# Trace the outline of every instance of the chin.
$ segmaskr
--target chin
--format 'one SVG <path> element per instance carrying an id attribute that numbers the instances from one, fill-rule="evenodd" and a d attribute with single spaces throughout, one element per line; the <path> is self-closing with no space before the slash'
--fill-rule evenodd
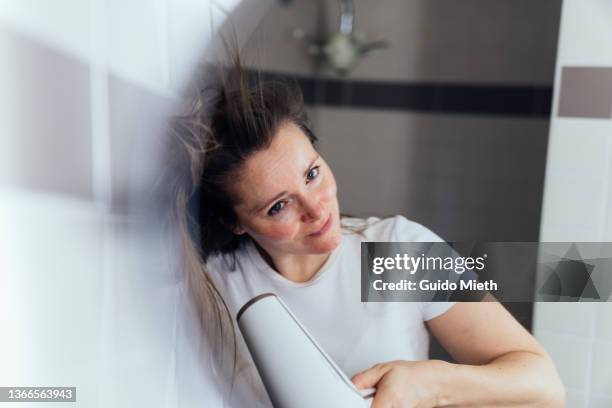
<path id="1" fill-rule="evenodd" d="M 329 236 L 312 246 L 312 252 L 319 254 L 329 253 L 336 249 L 340 245 L 342 236 L 340 231 L 338 230 L 333 232 L 329 231 Z"/>

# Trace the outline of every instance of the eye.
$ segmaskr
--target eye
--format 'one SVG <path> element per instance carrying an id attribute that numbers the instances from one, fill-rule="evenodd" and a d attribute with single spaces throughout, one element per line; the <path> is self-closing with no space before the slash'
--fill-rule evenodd
<path id="1" fill-rule="evenodd" d="M 278 201 L 269 209 L 268 214 L 269 216 L 273 216 L 279 213 L 285 207 L 286 203 L 285 201 Z"/>
<path id="2" fill-rule="evenodd" d="M 314 180 L 319 174 L 320 171 L 318 166 L 311 168 L 307 174 L 307 180 L 310 181 Z"/>

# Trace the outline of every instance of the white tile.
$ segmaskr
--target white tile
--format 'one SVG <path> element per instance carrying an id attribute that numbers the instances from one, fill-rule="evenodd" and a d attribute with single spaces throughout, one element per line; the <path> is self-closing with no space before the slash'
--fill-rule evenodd
<path id="1" fill-rule="evenodd" d="M 155 90 L 164 90 L 168 89 L 167 56 L 167 37 L 165 29 L 165 12 L 163 0 L 139 0 L 126 2 L 119 0 L 107 0 L 107 18 L 104 25 L 100 25 L 101 35 L 105 36 L 106 44 L 101 45 L 106 47 L 109 69 L 116 74 L 133 82 L 143 84 Z"/>
<path id="2" fill-rule="evenodd" d="M 593 346 L 593 350 L 594 356 L 591 369 L 591 390 L 596 393 L 608 393 L 612 397 L 610 393 L 612 389 L 612 341 L 604 342 L 600 341 L 596 341 Z"/>
<path id="3" fill-rule="evenodd" d="M 608 408 L 612 407 L 612 395 L 591 395 L 589 399 L 588 406 L 590 408 Z M 570 407 L 570 405 L 567 406 Z"/>
<path id="4" fill-rule="evenodd" d="M 541 227 L 539 240 L 542 242 L 591 242 L 598 241 L 601 234 L 601 229 L 599 226 L 593 227 L 586 227 L 582 224 L 557 223 L 547 222 L 543 222 Z"/>
<path id="5" fill-rule="evenodd" d="M 63 52 L 76 56 L 86 62 L 89 58 L 91 45 L 89 36 L 90 30 L 90 2 L 78 0 L 56 0 L 52 1 L 40 0 L 5 0 L 0 3 L 0 25 L 28 36 L 34 40 Z"/>
<path id="6" fill-rule="evenodd" d="M 606 151 L 607 153 L 607 160 L 608 164 L 607 169 L 608 170 L 607 177 L 607 200 L 602 204 L 606 213 L 605 226 L 602 241 L 608 242 L 612 242 L 612 121 L 609 121 L 609 126 Z"/>
<path id="7" fill-rule="evenodd" d="M 585 397 L 585 393 L 570 389 L 566 389 L 566 398 L 565 407 L 570 408 L 587 408 L 586 403 Z"/>
<path id="8" fill-rule="evenodd" d="M 584 337 L 590 335 L 594 319 L 594 303 L 562 302 L 549 303 L 547 302 L 539 302 L 534 305 L 534 331 L 538 332 L 539 330 L 560 332 Z"/>
<path id="9" fill-rule="evenodd" d="M 600 231 L 589 240 L 600 241 L 602 225 L 606 216 L 605 206 L 608 189 L 608 149 L 610 137 L 610 126 L 607 121 L 580 119 L 557 119 L 552 120 L 548 149 L 542 218 L 543 231 L 549 225 L 566 225 L 598 230 Z"/>
<path id="10" fill-rule="evenodd" d="M 602 232 L 603 215 L 601 211 L 605 194 L 603 181 L 595 178 L 581 178 L 572 176 L 565 172 L 558 172 L 554 171 L 547 171 L 544 190 L 544 203 L 542 213 L 542 225 L 546 226 L 547 224 L 575 226 L 581 229 L 591 229 L 595 231 L 595 235 L 587 238 L 599 242 Z M 569 239 L 576 242 L 576 239 Z"/>
<path id="11" fill-rule="evenodd" d="M 186 82 L 190 80 L 197 64 L 202 62 L 210 42 L 213 21 L 211 16 L 212 2 L 203 0 L 179 0 L 177 1 L 167 1 L 168 65 L 171 89 L 176 92 L 181 91 Z"/>
<path id="12" fill-rule="evenodd" d="M 597 305 L 596 337 L 600 340 L 612 341 L 612 303 L 605 302 Z"/>
<path id="13" fill-rule="evenodd" d="M 612 36 L 612 10 L 609 0 L 564 0 L 563 4 L 559 42 L 558 65 L 612 66 L 612 49 L 609 45 L 609 40 Z"/>
<path id="14" fill-rule="evenodd" d="M 147 89 L 122 80 L 111 75 L 108 80 L 108 126 L 110 138 L 110 172 L 112 196 L 112 212 L 125 212 L 129 208 L 128 203 L 132 203 L 131 209 L 134 210 L 134 200 L 140 201 L 154 183 L 154 179 L 159 176 L 162 167 L 157 162 L 159 153 L 163 143 L 168 118 L 176 108 L 177 102 L 164 96 L 151 92 Z"/>
<path id="15" fill-rule="evenodd" d="M 598 179 L 606 178 L 605 171 L 611 132 L 610 122 L 594 119 L 570 118 L 554 118 L 551 124 L 547 160 L 547 168 L 554 171 L 567 173 L 578 178 L 589 178 L 594 177 Z"/>
<path id="16" fill-rule="evenodd" d="M 14 316 L 14 327 L 6 328 L 15 340 L 15 348 L 9 350 L 19 363 L 17 367 L 5 367 L 12 377 L 4 378 L 4 383 L 39 384 L 72 384 L 94 374 L 96 369 L 102 302 L 102 217 L 94 203 L 51 195 L 35 194 L 15 191 L 2 194 L 0 202 L 0 222 L 3 232 L 0 243 L 2 249 L 3 285 L 8 284 L 9 303 L 8 313 Z M 1 353 L 10 349 L 0 348 Z"/>
<path id="17" fill-rule="evenodd" d="M 591 352 L 590 342 L 585 338 L 541 330 L 536 333 L 536 337 L 554 361 L 564 385 L 579 390 L 586 390 L 588 378 L 588 368 L 589 356 Z"/>

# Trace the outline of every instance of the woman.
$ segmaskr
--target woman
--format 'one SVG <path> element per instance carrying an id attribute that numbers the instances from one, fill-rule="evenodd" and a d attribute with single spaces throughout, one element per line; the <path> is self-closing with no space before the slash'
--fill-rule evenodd
<path id="1" fill-rule="evenodd" d="M 359 388 L 377 387 L 372 407 L 505 406 L 564 406 L 564 391 L 552 362 L 541 346 L 497 302 L 469 303 L 360 303 L 360 241 L 441 241 L 439 237 L 421 225 L 401 217 L 361 220 L 341 218 L 333 172 L 315 148 L 316 137 L 309 127 L 299 89 L 286 84 L 257 81 L 249 85 L 237 58 L 232 69 L 225 74 L 217 97 L 205 104 L 200 98 L 179 122 L 178 133 L 185 147 L 181 161 L 190 165 L 184 174 L 189 181 L 177 193 L 177 209 L 183 233 L 184 258 L 195 303 L 200 312 L 202 326 L 209 335 L 221 367 L 227 367 L 228 359 L 222 357 L 230 350 L 231 406 L 271 406 L 254 367 L 231 319 L 245 302 L 264 291 L 278 294 Z M 427 360 L 428 333 L 432 333 L 459 364 Z"/>

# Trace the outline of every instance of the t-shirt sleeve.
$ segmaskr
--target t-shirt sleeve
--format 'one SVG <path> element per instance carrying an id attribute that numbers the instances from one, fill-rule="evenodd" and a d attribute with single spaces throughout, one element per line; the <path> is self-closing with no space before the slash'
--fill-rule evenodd
<path id="1" fill-rule="evenodd" d="M 447 311 L 453 306 L 454 306 L 456 302 L 422 302 L 421 305 L 422 316 L 424 321 L 427 321 L 443 314 Z"/>
<path id="2" fill-rule="evenodd" d="M 435 233 L 424 226 L 414 221 L 409 220 L 401 215 L 393 217 L 393 228 L 390 241 L 395 242 L 445 242 L 442 238 Z"/>

